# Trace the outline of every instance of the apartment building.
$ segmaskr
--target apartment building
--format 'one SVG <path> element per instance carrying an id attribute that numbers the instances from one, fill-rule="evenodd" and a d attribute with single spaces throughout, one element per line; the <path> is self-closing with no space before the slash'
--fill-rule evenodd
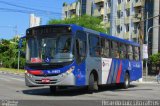
<path id="1" fill-rule="evenodd" d="M 149 18 L 148 23 L 148 27 L 147 25 L 148 29 L 147 30 L 150 29 L 148 34 L 148 38 L 146 35 L 145 33 L 144 39 L 144 43 L 148 43 L 148 51 L 149 55 L 154 54 L 158 52 L 160 52 L 160 26 L 159 28 L 160 22 L 160 18 L 158 17 L 152 18 L 150 17 L 158 16 L 160 13 L 160 1 L 158 0 L 146 0 L 145 3 L 145 7 L 144 5 L 145 12 L 144 17 L 147 18 L 147 13 Z M 145 21 L 145 25 L 144 27 L 146 33 L 146 23 L 147 21 Z"/>
<path id="2" fill-rule="evenodd" d="M 93 13 L 93 10 L 92 12 L 93 8 L 93 1 L 95 0 L 77 0 L 76 2 L 69 4 L 65 3 L 63 4 L 62 15 L 62 19 L 69 18 L 71 18 L 75 16 L 81 16 L 87 14 L 87 15 L 91 15 L 92 17 Z"/>
<path id="3" fill-rule="evenodd" d="M 64 12 L 63 19 L 66 18 L 70 18 L 74 16 L 75 15 L 80 16 L 84 14 L 86 14 L 98 17 L 102 17 L 103 20 L 105 24 L 105 28 L 110 29 L 110 34 L 116 36 L 130 40 L 138 41 L 139 35 L 140 34 L 139 30 L 140 25 L 140 21 L 142 17 L 141 7 L 144 5 L 143 0 L 81 0 L 81 2 L 75 2 L 69 5 L 65 5 L 63 6 Z"/>
<path id="4" fill-rule="evenodd" d="M 142 18 L 142 6 L 144 6 L 144 0 L 106 0 L 104 1 L 105 6 L 103 6 L 107 9 L 105 9 L 104 21 L 107 23 L 108 23 L 106 27 L 110 28 L 110 34 L 122 38 L 135 41 L 138 42 L 140 34 L 140 23 Z"/>
<path id="5" fill-rule="evenodd" d="M 146 43 L 146 35 L 145 25 L 146 23 L 144 21 L 144 28 L 142 28 L 144 32 L 142 33 L 141 26 L 141 21 L 146 18 L 146 14 L 148 10 L 149 12 L 149 17 L 156 16 L 154 15 L 160 14 L 160 1 L 158 0 L 76 0 L 78 1 L 71 4 L 64 4 L 63 7 L 63 19 L 68 18 L 74 17 L 75 15 L 80 16 L 85 14 L 102 18 L 102 23 L 103 21 L 104 27 L 109 33 L 110 35 L 115 36 L 129 40 L 136 41 L 134 42 L 139 42 L 141 34 L 144 34 L 144 43 Z M 156 52 L 160 51 L 160 29 L 156 28 L 155 28 L 150 31 L 149 36 L 149 42 L 148 40 L 149 46 L 149 51 L 153 51 L 149 54 L 157 53 Z M 154 18 L 156 19 L 151 19 L 148 24 L 148 28 L 152 26 L 159 25 L 159 18 Z"/>

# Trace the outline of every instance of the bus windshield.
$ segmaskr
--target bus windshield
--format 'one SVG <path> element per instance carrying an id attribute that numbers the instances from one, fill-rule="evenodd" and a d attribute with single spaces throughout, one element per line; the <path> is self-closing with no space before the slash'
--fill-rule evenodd
<path id="1" fill-rule="evenodd" d="M 63 62 L 72 61 L 73 57 L 71 50 L 71 44 L 72 38 L 70 34 L 59 34 L 58 36 L 58 34 L 54 36 L 37 36 L 31 37 L 27 39 L 27 49 L 26 62 L 29 63 L 50 63 Z"/>

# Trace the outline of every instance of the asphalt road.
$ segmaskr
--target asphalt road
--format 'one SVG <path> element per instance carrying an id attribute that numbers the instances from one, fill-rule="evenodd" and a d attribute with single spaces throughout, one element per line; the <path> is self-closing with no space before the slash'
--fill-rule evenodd
<path id="1" fill-rule="evenodd" d="M 123 89 L 119 87 L 115 86 L 109 86 L 101 87 L 99 91 L 94 93 L 90 93 L 83 88 L 72 88 L 63 90 L 59 90 L 55 95 L 50 94 L 49 87 L 38 87 L 30 88 L 25 86 L 24 80 L 24 76 L 17 75 L 11 74 L 7 74 L 0 72 L 0 100 L 22 100 L 18 102 L 20 103 L 18 104 L 23 104 L 23 106 L 31 106 L 31 104 L 34 106 L 38 105 L 39 106 L 60 106 L 64 105 L 68 106 L 67 103 L 72 103 L 72 106 L 79 104 L 81 104 L 81 106 L 83 106 L 83 103 L 87 103 L 88 106 L 94 106 L 92 105 L 98 106 L 102 106 L 102 101 L 99 100 L 160 100 L 160 84 L 154 83 L 131 83 L 131 87 L 128 89 Z M 63 100 L 65 101 L 60 101 L 56 102 L 56 100 Z M 84 102 L 79 100 L 84 100 L 86 101 Z M 87 101 L 85 100 L 91 100 L 92 101 Z M 46 100 L 50 100 L 48 101 L 46 103 Z"/>

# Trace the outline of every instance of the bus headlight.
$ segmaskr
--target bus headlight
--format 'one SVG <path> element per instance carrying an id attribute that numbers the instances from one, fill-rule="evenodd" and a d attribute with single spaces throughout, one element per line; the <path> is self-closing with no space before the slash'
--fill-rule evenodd
<path id="1" fill-rule="evenodd" d="M 65 73 L 62 74 L 62 77 L 65 77 L 74 71 L 75 67 L 76 66 L 72 66 L 72 67 L 68 69 Z"/>
<path id="2" fill-rule="evenodd" d="M 75 68 L 75 66 L 73 66 L 68 70 L 67 69 L 66 73 L 69 74 L 73 72 Z"/>

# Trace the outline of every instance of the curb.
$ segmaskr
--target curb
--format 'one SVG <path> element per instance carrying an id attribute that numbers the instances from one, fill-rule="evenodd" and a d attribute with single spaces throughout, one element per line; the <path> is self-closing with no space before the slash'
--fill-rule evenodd
<path id="1" fill-rule="evenodd" d="M 158 82 L 154 81 L 143 81 L 141 82 L 135 81 L 131 83 L 145 84 L 156 84 Z"/>
<path id="2" fill-rule="evenodd" d="M 0 73 L 7 74 L 12 74 L 22 76 L 24 76 L 24 74 L 16 73 L 10 72 L 0 71 Z"/>

